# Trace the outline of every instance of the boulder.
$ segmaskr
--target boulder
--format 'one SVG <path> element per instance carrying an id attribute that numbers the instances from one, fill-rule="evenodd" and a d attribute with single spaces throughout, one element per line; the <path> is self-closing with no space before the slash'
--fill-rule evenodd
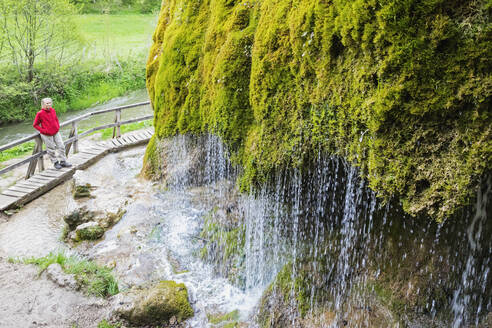
<path id="1" fill-rule="evenodd" d="M 149 287 L 133 288 L 115 296 L 113 300 L 113 315 L 118 318 L 123 319 L 134 325 L 159 325 L 168 324 L 172 321 L 174 323 L 179 323 L 193 316 L 194 312 L 188 300 L 188 294 L 187 289 L 183 283 L 177 283 L 173 281 L 162 281 Z"/>
<path id="2" fill-rule="evenodd" d="M 105 230 L 96 222 L 92 221 L 88 222 L 80 225 L 76 227 L 75 232 L 75 240 L 79 241 L 82 240 L 96 240 L 100 238 L 104 235 Z"/>
<path id="3" fill-rule="evenodd" d="M 77 209 L 76 209 L 68 215 L 64 216 L 64 220 L 67 224 L 69 228 L 69 230 L 73 230 L 78 226 L 82 224 L 93 220 L 91 219 L 94 217 L 93 212 L 89 211 L 86 206 L 84 206 Z"/>

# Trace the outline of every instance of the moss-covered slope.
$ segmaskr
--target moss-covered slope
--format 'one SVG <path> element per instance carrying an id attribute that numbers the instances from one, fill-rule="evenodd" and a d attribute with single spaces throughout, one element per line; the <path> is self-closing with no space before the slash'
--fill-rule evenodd
<path id="1" fill-rule="evenodd" d="M 235 152 L 236 159 L 245 169 L 242 183 L 246 188 L 267 179 L 272 170 L 289 165 L 302 166 L 321 150 L 343 156 L 361 167 L 372 188 L 382 196 L 397 194 L 402 198 L 405 209 L 412 214 L 423 212 L 441 220 L 468 201 L 484 173 L 492 168 L 491 68 L 492 32 L 490 21 L 490 1 L 428 0 L 357 0 L 353 1 L 273 0 L 243 1 L 221 0 L 169 0 L 164 3 L 148 62 L 147 85 L 155 112 L 156 139 L 180 133 L 212 132 L 220 135 Z"/>

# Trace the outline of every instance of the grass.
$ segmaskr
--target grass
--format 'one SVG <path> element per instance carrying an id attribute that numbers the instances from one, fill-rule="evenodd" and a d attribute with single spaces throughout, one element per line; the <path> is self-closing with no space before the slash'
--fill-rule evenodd
<path id="1" fill-rule="evenodd" d="M 145 120 L 147 121 L 143 121 L 129 124 L 121 126 L 121 133 L 123 134 L 127 132 L 133 131 L 149 127 L 153 126 L 152 125 L 152 120 Z M 100 135 L 102 140 L 106 140 L 112 138 L 113 134 L 113 128 L 109 128 L 107 129 L 101 130 Z"/>
<path id="2" fill-rule="evenodd" d="M 114 324 L 110 324 L 107 320 L 103 320 L 98 324 L 97 328 L 120 328 L 121 326 L 121 324 L 119 323 Z"/>
<path id="3" fill-rule="evenodd" d="M 158 18 L 156 14 L 115 14 L 111 15 L 93 14 L 84 14 L 82 15 L 76 15 L 74 19 L 87 46 L 85 54 L 85 59 L 91 59 L 104 60 L 119 57 L 133 56 L 142 54 L 146 57 L 152 41 L 152 37 Z"/>
<path id="4" fill-rule="evenodd" d="M 51 252 L 46 256 L 37 258 L 33 257 L 24 259 L 14 259 L 10 258 L 8 262 L 17 262 L 27 264 L 33 264 L 39 266 L 40 270 L 40 274 L 47 269 L 49 265 L 56 263 L 60 264 L 64 272 L 68 274 L 72 274 L 87 294 L 100 297 L 106 297 L 117 294 L 119 291 L 118 284 L 111 272 L 111 269 L 103 266 L 98 265 L 92 261 L 85 260 L 75 256 L 67 256 L 64 252 L 52 253 Z"/>
<path id="5" fill-rule="evenodd" d="M 0 153 L 0 163 L 5 161 L 25 155 L 32 152 L 34 148 L 35 143 L 33 142 L 29 142 L 22 144 L 6 150 L 1 152 Z"/>

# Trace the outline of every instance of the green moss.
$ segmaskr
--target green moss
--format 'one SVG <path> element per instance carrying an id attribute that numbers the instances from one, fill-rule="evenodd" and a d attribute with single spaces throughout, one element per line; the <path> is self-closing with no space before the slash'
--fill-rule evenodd
<path id="1" fill-rule="evenodd" d="M 186 287 L 183 283 L 177 283 L 173 281 L 161 281 L 153 288 L 141 295 L 140 301 L 137 301 L 137 306 L 127 317 L 133 324 L 157 324 L 169 321 L 174 315 L 179 323 L 193 316 L 194 312 L 188 301 L 188 295 Z"/>
<path id="2" fill-rule="evenodd" d="M 76 238 L 78 241 L 83 240 L 96 240 L 100 238 L 104 235 L 105 230 L 101 226 L 97 225 L 93 226 L 87 227 L 86 228 L 78 230 L 76 230 Z"/>
<path id="3" fill-rule="evenodd" d="M 78 199 L 82 198 L 91 197 L 91 191 L 93 188 L 90 184 L 87 184 L 83 185 L 78 185 L 74 186 L 73 193 L 73 195 L 74 199 Z"/>
<path id="4" fill-rule="evenodd" d="M 492 81 L 490 70 L 490 25 L 487 18 L 490 10 L 485 0 L 476 0 L 473 6 L 457 0 L 354 1 L 350 2 L 337 0 L 326 3 L 312 0 L 293 2 L 272 0 L 252 1 L 191 1 L 175 0 L 164 3 L 147 66 L 147 85 L 155 113 L 156 136 L 161 138 L 180 133 L 209 131 L 220 135 L 233 150 L 235 160 L 245 168 L 242 180 L 242 189 L 248 189 L 266 180 L 273 171 L 286 166 L 302 166 L 321 150 L 344 157 L 361 168 L 371 187 L 382 197 L 399 194 L 406 211 L 413 214 L 424 212 L 439 220 L 443 220 L 469 201 L 482 176 L 492 165 L 490 98 Z"/>
<path id="5" fill-rule="evenodd" d="M 238 324 L 236 323 L 239 319 L 239 313 L 238 309 L 228 313 L 222 314 L 207 314 L 207 318 L 209 322 L 210 323 L 215 325 L 220 324 L 225 322 L 234 325 L 231 327 L 234 327 Z M 224 327 L 223 325 L 220 326 Z M 234 321 L 232 322 L 229 321 Z"/>
<path id="6" fill-rule="evenodd" d="M 223 222 L 215 216 L 215 211 L 212 211 L 209 215 L 205 217 L 204 223 L 200 237 L 206 242 L 200 252 L 200 256 L 204 261 L 212 262 L 217 266 L 217 270 L 224 276 L 228 278 L 234 284 L 242 285 L 244 279 L 241 275 L 243 265 L 244 267 L 245 225 L 234 221 L 228 222 Z"/>
<path id="7" fill-rule="evenodd" d="M 141 175 L 148 179 L 156 179 L 160 177 L 162 173 L 161 170 L 161 164 L 159 159 L 160 157 L 157 147 L 157 141 L 156 143 L 157 138 L 155 133 L 151 138 L 147 146 L 143 161 L 143 167 L 141 173 Z"/>

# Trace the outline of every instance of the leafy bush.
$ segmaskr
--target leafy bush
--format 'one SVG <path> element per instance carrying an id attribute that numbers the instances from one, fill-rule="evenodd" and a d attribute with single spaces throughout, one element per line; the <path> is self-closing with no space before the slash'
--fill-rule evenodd
<path id="1" fill-rule="evenodd" d="M 23 82 L 13 69 L 6 67 L 0 70 L 0 124 L 15 122 L 32 119 L 40 108 L 40 101 L 43 97 L 50 96 L 55 100 L 55 107 L 58 112 L 62 112 L 86 108 L 97 102 L 102 102 L 124 94 L 130 91 L 145 88 L 145 67 L 140 59 L 128 58 L 128 59 L 108 64 L 87 63 L 83 65 L 79 64 L 72 67 L 65 67 L 60 70 L 55 70 L 45 65 L 37 67 L 36 79 L 29 83 Z"/>

